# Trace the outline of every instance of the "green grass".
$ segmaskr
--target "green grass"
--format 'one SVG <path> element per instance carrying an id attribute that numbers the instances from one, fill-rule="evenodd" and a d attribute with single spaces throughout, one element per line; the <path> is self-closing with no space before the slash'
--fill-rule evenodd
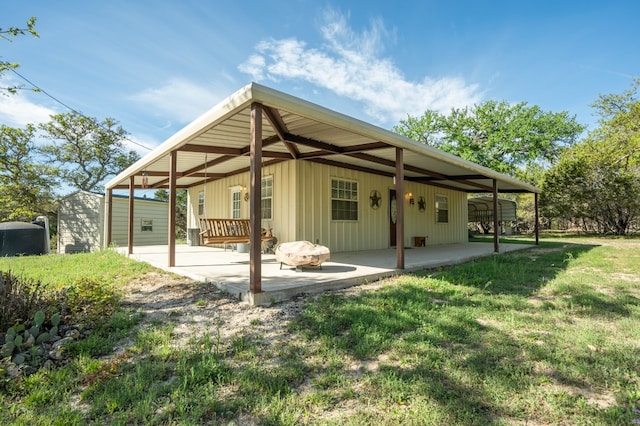
<path id="1" fill-rule="evenodd" d="M 14 275 L 18 275 L 32 280 L 39 281 L 54 288 L 58 288 L 80 280 L 92 280 L 109 283 L 118 286 L 122 286 L 132 279 L 155 269 L 144 263 L 134 261 L 124 257 L 113 250 L 103 250 L 95 253 L 81 253 L 70 255 L 54 255 L 11 257 L 0 257 L 0 271 L 11 271 Z"/>
<path id="2" fill-rule="evenodd" d="M 221 323 L 212 317 L 210 332 L 193 336 L 187 345 L 172 345 L 174 322 L 166 321 L 141 326 L 136 312 L 120 311 L 92 337 L 76 343 L 71 363 L 55 371 L 42 371 L 7 385 L 0 394 L 0 424 L 256 424 L 273 425 L 322 424 L 472 425 L 497 424 L 632 424 L 632 407 L 640 407 L 640 356 L 640 240 L 561 239 L 524 251 L 490 257 L 449 268 L 406 275 L 386 281 L 380 288 L 355 295 L 325 294 L 313 299 L 289 326 L 287 337 L 272 344 L 264 341 L 262 321 L 252 320 L 245 330 L 226 339 L 221 338 Z M 126 352 L 106 358 L 109 349 L 126 337 L 134 343 Z M 123 269 L 137 269 L 122 257 Z"/>

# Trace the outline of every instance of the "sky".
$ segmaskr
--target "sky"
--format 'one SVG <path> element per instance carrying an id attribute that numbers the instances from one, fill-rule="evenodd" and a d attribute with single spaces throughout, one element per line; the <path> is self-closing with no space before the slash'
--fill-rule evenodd
<path id="1" fill-rule="evenodd" d="M 428 109 L 444 112 L 490 100 L 527 103 L 552 112 L 567 111 L 592 130 L 598 123 L 591 104 L 602 94 L 619 93 L 630 88 L 634 78 L 640 77 L 639 31 L 640 0 L 471 1 L 439 0 L 401 1 L 245 0 L 241 2 L 210 0 L 106 0 L 0 0 L 0 29 L 23 25 L 29 17 L 35 16 L 40 37 L 20 36 L 10 41 L 0 39 L 0 61 L 19 62 L 18 75 L 8 71 L 0 80 L 0 86 L 36 84 L 43 92 L 24 90 L 13 96 L 0 95 L 0 124 L 17 127 L 49 121 L 49 115 L 69 111 L 67 107 L 98 119 L 113 118 L 129 133 L 129 146 L 144 155 L 201 114 L 248 83 L 253 81 L 390 130 L 408 115 L 418 116 Z"/>

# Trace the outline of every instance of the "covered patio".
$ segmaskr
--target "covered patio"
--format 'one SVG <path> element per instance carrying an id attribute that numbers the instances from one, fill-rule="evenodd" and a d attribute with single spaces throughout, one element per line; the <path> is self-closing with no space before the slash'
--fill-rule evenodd
<path id="1" fill-rule="evenodd" d="M 494 254 L 493 244 L 478 242 L 410 248 L 405 251 L 405 269 L 398 269 L 395 264 L 395 249 L 372 250 L 368 251 L 335 253 L 322 267 L 305 267 L 299 272 L 284 264 L 280 270 L 280 265 L 271 254 L 262 254 L 262 292 L 250 295 L 249 254 L 205 246 L 176 245 L 176 264 L 172 267 L 166 266 L 167 246 L 149 246 L 137 247 L 131 257 L 170 272 L 189 277 L 197 281 L 208 282 L 239 299 L 257 305 L 263 305 L 283 301 L 302 294 L 310 294 L 357 285 L 404 273 L 457 264 Z M 535 247 L 529 244 L 500 244 L 500 254 Z M 121 253 L 126 254 L 127 248 L 118 248 Z"/>
<path id="2" fill-rule="evenodd" d="M 426 248 L 405 250 L 412 235 L 425 237 L 425 233 L 408 234 L 407 210 L 415 205 L 424 211 L 424 200 L 414 201 L 407 185 L 435 188 L 450 194 L 491 193 L 495 204 L 499 193 L 532 193 L 535 199 L 537 243 L 537 207 L 539 189 L 529 184 L 375 126 L 255 83 L 250 83 L 214 107 L 106 184 L 106 247 L 113 241 L 113 191 L 125 190 L 129 192 L 128 245 L 126 252 L 129 256 L 144 258 L 157 266 L 189 272 L 225 286 L 232 294 L 247 294 L 246 300 L 255 304 L 281 299 L 278 284 L 294 288 L 296 282 L 314 289 L 353 279 L 361 281 L 369 276 L 436 266 L 514 248 L 510 246 L 501 248 L 496 234 L 491 248 L 485 243 L 479 253 L 465 254 L 470 246 L 445 249 L 446 243 L 466 241 L 466 207 L 451 208 L 451 215 L 464 219 L 454 227 L 432 226 L 446 236 L 456 232 L 456 239 L 433 239 L 437 246 L 431 247 L 431 235 Z M 370 182 L 375 176 L 378 187 L 371 185 L 368 189 L 380 188 L 392 198 L 391 191 L 408 201 L 394 203 L 390 211 L 388 249 L 374 250 L 388 245 L 366 246 L 357 255 L 341 249 L 332 254 L 332 262 L 323 270 L 294 273 L 287 279 L 271 257 L 261 253 L 261 234 L 253 231 L 250 236 L 250 253 L 234 259 L 226 256 L 241 256 L 203 247 L 181 248 L 175 242 L 176 193 L 179 188 L 189 190 L 242 175 L 248 182 L 243 198 L 248 204 L 248 219 L 252 230 L 262 229 L 262 181 L 264 168 L 289 165 L 349 171 Z M 133 235 L 135 190 L 168 189 L 169 226 L 168 245 L 153 252 L 152 248 L 134 247 Z M 317 224 L 318 229 L 340 222 L 350 222 L 333 228 L 334 234 L 347 241 L 366 240 L 367 234 L 382 227 L 373 225 L 351 233 L 340 231 L 367 223 L 357 214 L 353 217 L 330 216 Z M 292 217 L 304 220 L 314 213 L 314 208 L 306 208 L 301 194 L 299 198 L 284 199 L 283 208 L 291 207 Z M 353 191 L 355 201 L 347 206 L 366 205 L 369 198 L 380 200 L 377 191 L 360 195 Z M 449 223 L 449 205 L 445 196 L 439 221 Z M 309 186 L 304 195 L 319 193 L 313 178 L 304 180 Z M 310 231 L 304 239 L 318 243 L 322 240 Z M 338 187 L 336 198 L 351 196 Z M 283 174 L 282 182 L 300 182 L 295 178 L 288 178 Z M 320 210 L 333 215 L 333 205 Z M 209 276 L 204 272 L 210 269 L 219 271 Z M 279 238 L 279 243 L 292 240 Z M 366 210 L 353 208 L 355 213 Z M 287 289 L 287 294 L 298 290 Z"/>

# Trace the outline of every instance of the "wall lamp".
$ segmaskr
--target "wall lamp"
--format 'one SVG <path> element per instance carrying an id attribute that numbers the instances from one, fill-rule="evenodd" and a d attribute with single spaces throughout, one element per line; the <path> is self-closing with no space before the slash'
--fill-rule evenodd
<path id="1" fill-rule="evenodd" d="M 413 194 L 410 192 L 406 192 L 405 195 L 405 197 L 408 201 L 410 206 L 413 206 L 415 203 L 415 199 L 413 198 Z"/>

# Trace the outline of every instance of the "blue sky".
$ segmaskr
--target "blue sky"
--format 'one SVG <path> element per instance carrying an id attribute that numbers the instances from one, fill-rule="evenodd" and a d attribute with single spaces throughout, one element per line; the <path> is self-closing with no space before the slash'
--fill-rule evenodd
<path id="1" fill-rule="evenodd" d="M 101 119 L 112 116 L 130 133 L 131 140 L 153 148 L 202 113 L 252 80 L 388 129 L 410 114 L 419 115 L 427 109 L 443 111 L 488 100 L 524 101 L 554 112 L 567 111 L 592 128 L 596 124 L 591 105 L 600 94 L 619 93 L 630 87 L 633 77 L 640 77 L 639 32 L 640 1 L 449 1 L 445 0 L 342 2 L 307 0 L 244 1 L 146 0 L 108 1 L 78 0 L 0 0 L 0 28 L 23 25 L 30 16 L 36 16 L 40 39 L 22 35 L 10 43 L 0 39 L 0 59 L 21 64 L 18 72 L 59 100 L 82 113 Z M 16 127 L 47 121 L 50 114 L 68 111 L 43 93 L 22 92 L 16 96 L 0 96 L 0 123 Z M 7 72 L 0 86 L 25 83 L 17 75 Z M 133 145 L 142 155 L 149 151 Z"/>

